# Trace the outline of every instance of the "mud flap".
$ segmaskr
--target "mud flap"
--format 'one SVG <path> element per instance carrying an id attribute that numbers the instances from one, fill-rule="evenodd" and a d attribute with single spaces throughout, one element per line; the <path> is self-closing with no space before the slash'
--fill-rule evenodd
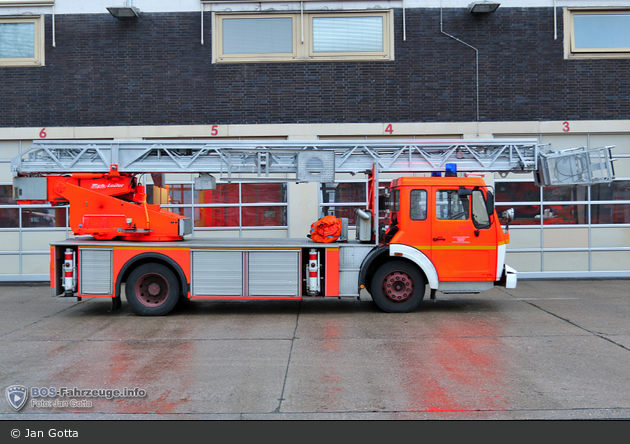
<path id="1" fill-rule="evenodd" d="M 110 309 L 109 312 L 112 312 L 116 310 L 121 308 L 121 299 L 119 296 L 117 297 L 110 298 L 112 299 L 112 304 Z"/>

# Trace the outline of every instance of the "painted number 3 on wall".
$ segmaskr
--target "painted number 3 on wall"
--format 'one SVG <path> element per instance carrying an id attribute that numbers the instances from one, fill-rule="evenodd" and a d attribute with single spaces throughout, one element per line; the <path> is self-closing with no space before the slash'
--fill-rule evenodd
<path id="1" fill-rule="evenodd" d="M 569 122 L 568 121 L 564 121 L 566 122 L 563 122 L 563 132 L 569 132 L 570 130 Z"/>

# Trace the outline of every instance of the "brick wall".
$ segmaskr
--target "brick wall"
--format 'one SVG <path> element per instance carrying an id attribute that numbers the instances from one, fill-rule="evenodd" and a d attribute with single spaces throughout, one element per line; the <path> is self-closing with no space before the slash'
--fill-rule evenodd
<path id="1" fill-rule="evenodd" d="M 103 126 L 129 125 L 400 122 L 449 122 L 476 120 L 475 51 L 440 32 L 440 9 L 407 10 L 407 41 L 402 41 L 402 11 L 395 10 L 395 62 L 326 62 L 211 65 L 211 14 L 205 13 L 205 46 L 200 45 L 200 13 L 142 14 L 138 21 L 119 21 L 107 14 L 56 15 L 56 49 L 51 46 L 51 16 L 46 16 L 46 66 L 41 68 L 0 68 L 0 127 Z M 630 59 L 563 60 L 562 13 L 558 12 L 558 41 L 553 39 L 553 8 L 500 8 L 493 14 L 475 17 L 461 9 L 444 10 L 443 30 L 479 49 L 480 121 L 498 121 L 630 119 Z"/>

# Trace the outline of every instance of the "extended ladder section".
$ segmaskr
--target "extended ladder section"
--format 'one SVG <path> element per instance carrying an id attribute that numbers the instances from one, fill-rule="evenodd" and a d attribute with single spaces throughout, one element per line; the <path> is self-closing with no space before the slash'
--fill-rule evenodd
<path id="1" fill-rule="evenodd" d="M 602 147 L 589 149 L 582 147 L 547 153 L 541 156 L 539 168 L 535 175 L 536 183 L 540 185 L 574 185 L 578 184 L 585 185 L 612 181 L 615 177 L 611 151 L 613 146 Z"/>
<path id="2" fill-rule="evenodd" d="M 552 151 L 549 145 L 539 144 L 536 139 L 507 139 L 443 140 L 427 140 L 257 141 L 253 140 L 157 141 L 118 141 L 88 140 L 70 141 L 36 140 L 30 148 L 11 162 L 13 176 L 23 176 L 78 173 L 197 173 L 218 175 L 217 179 L 223 181 L 256 180 L 334 182 L 336 173 L 362 173 L 371 170 L 374 165 L 380 173 L 444 172 L 448 163 L 457 164 L 457 172 L 534 172 L 539 185 L 587 184 L 612 181 L 614 174 L 610 146 L 588 149 L 584 147 L 561 151 Z"/>

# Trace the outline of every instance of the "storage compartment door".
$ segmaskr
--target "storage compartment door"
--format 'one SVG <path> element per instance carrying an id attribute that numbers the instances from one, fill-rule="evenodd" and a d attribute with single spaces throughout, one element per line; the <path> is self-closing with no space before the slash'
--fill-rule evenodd
<path id="1" fill-rule="evenodd" d="M 218 251 L 192 250 L 192 296 L 243 296 L 243 252 L 239 251 Z"/>
<path id="2" fill-rule="evenodd" d="M 112 295 L 112 250 L 103 248 L 79 248 L 79 294 L 86 295 Z"/>
<path id="3" fill-rule="evenodd" d="M 359 296 L 359 285 L 358 287 L 360 268 L 362 263 L 367 254 L 375 247 L 371 245 L 369 246 L 340 246 L 339 269 L 339 296 Z"/>
<path id="4" fill-rule="evenodd" d="M 285 296 L 298 297 L 300 285 L 300 260 L 299 251 L 255 251 L 253 252 L 248 252 L 248 292 L 250 296 Z"/>

